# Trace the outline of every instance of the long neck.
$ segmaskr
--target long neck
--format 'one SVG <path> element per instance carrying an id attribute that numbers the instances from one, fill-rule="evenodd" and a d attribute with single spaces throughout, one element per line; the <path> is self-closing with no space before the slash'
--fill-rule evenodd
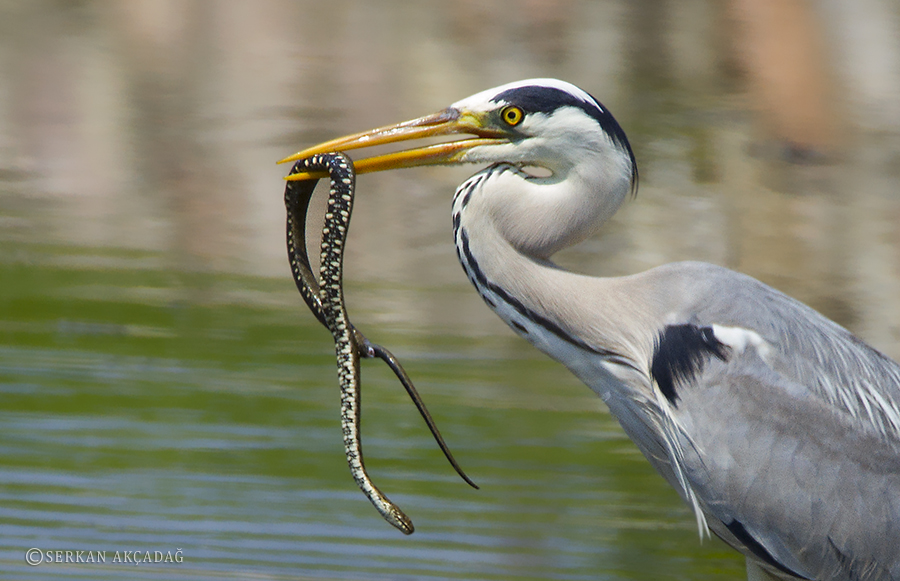
<path id="1" fill-rule="evenodd" d="M 615 199 L 578 199 L 579 192 L 572 179 L 551 183 L 528 179 L 512 166 L 499 164 L 474 175 L 458 189 L 453 206 L 454 229 L 458 255 L 465 271 L 488 305 L 516 331 L 540 349 L 567 365 L 581 377 L 577 368 L 584 356 L 635 363 L 646 355 L 641 352 L 647 338 L 629 334 L 629 328 L 640 329 L 645 327 L 632 324 L 646 312 L 646 298 L 632 289 L 627 278 L 598 278 L 575 274 L 555 267 L 548 260 L 555 250 L 581 240 L 618 207 L 628 185 L 620 184 L 624 191 Z"/>
<path id="2" fill-rule="evenodd" d="M 549 186 L 550 204 L 534 199 L 545 185 L 490 182 L 506 175 L 515 176 L 514 167 L 499 165 L 474 176 L 459 188 L 453 204 L 453 220 L 458 256 L 468 276 L 487 304 L 516 332 L 546 354 L 559 361 L 601 397 L 635 443 L 661 473 L 694 508 L 702 531 L 706 525 L 697 499 L 681 471 L 682 460 L 677 445 L 678 431 L 659 395 L 650 385 L 650 364 L 660 322 L 665 320 L 672 306 L 667 291 L 647 282 L 645 273 L 623 277 L 592 277 L 561 270 L 547 260 L 554 249 L 576 240 L 613 212 L 618 203 L 591 202 L 577 198 L 587 190 L 559 190 L 559 184 Z M 589 214 L 588 218 L 571 212 L 573 207 Z M 542 238 L 530 234 L 545 231 L 552 233 Z M 519 220 L 497 219 L 511 214 Z M 508 196 L 518 192 L 519 199 Z M 660 429 L 667 435 L 660 439 Z"/>
<path id="3" fill-rule="evenodd" d="M 586 239 L 600 225 L 616 212 L 630 189 L 631 176 L 608 164 L 599 164 L 595 163 L 556 168 L 553 175 L 548 177 L 533 177 L 509 164 L 496 164 L 475 175 L 460 187 L 457 193 L 461 205 L 459 210 L 465 212 L 464 203 L 475 197 L 477 212 L 489 216 L 497 232 L 522 254 L 540 260 L 547 260 L 558 251 Z"/>

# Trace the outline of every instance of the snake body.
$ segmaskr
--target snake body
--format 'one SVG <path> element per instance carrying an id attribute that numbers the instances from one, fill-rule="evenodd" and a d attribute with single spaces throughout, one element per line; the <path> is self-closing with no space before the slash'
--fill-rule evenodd
<path id="1" fill-rule="evenodd" d="M 373 484 L 367 473 L 363 460 L 360 429 L 360 358 L 378 357 L 384 360 L 403 384 L 448 460 L 466 482 L 477 488 L 458 465 L 443 440 L 428 411 L 399 362 L 388 350 L 369 341 L 350 323 L 343 297 L 343 258 L 355 191 L 355 172 L 351 161 L 342 153 L 318 155 L 296 162 L 291 172 L 328 171 L 331 181 L 320 252 L 320 278 L 314 275 L 310 264 L 306 239 L 306 219 L 316 180 L 288 181 L 285 191 L 287 246 L 293 276 L 299 292 L 313 314 L 333 334 L 341 395 L 341 423 L 346 456 L 354 480 L 385 520 L 406 534 L 414 532 L 413 522 Z"/>

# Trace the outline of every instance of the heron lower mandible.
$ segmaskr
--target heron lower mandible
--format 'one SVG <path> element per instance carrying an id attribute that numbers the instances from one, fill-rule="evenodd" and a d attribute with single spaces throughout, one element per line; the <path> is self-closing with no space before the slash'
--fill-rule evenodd
<path id="1" fill-rule="evenodd" d="M 817 312 L 752 278 L 714 265 L 696 262 L 673 263 L 630 276 L 607 278 L 571 273 L 549 262 L 555 252 L 582 240 L 615 212 L 637 182 L 636 160 L 624 132 L 606 108 L 585 91 L 559 80 L 533 79 L 500 86 L 468 97 L 433 115 L 330 141 L 299 153 L 284 161 L 423 137 L 469 133 L 469 138 L 358 160 L 358 173 L 421 165 L 474 163 L 491 164 L 461 184 L 453 198 L 452 217 L 457 254 L 467 275 L 487 304 L 517 333 L 568 368 L 601 397 L 646 458 L 694 510 L 701 537 L 710 530 L 746 556 L 750 579 L 900 580 L 900 366 Z M 548 175 L 530 175 L 529 167 L 542 167 Z M 293 180 L 322 176 L 299 174 Z"/>

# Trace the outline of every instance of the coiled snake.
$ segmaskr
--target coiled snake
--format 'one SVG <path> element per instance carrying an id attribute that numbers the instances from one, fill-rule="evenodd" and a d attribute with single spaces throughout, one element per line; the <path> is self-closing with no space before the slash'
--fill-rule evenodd
<path id="1" fill-rule="evenodd" d="M 367 474 L 363 460 L 360 429 L 361 409 L 360 358 L 380 358 L 391 368 L 412 399 L 446 458 L 462 478 L 474 488 L 478 488 L 464 473 L 451 454 L 414 386 L 398 361 L 388 350 L 367 340 L 363 334 L 350 323 L 343 297 L 343 258 L 355 191 L 355 172 L 351 160 L 341 152 L 317 155 L 296 162 L 290 172 L 328 171 L 331 183 L 322 236 L 320 258 L 320 279 L 312 273 L 306 240 L 306 217 L 317 180 L 288 181 L 285 190 L 287 246 L 292 273 L 299 292 L 314 315 L 333 334 L 341 395 L 341 421 L 346 457 L 356 483 L 386 520 L 405 534 L 414 532 L 413 522 L 376 487 Z"/>

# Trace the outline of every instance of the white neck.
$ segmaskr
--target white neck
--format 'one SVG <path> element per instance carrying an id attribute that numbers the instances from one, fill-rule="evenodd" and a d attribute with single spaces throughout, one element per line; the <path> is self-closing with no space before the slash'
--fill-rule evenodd
<path id="1" fill-rule="evenodd" d="M 625 180 L 611 185 L 608 191 L 591 192 L 591 184 L 599 183 L 595 176 L 585 175 L 575 167 L 563 174 L 557 172 L 551 177 L 526 179 L 521 172 L 505 171 L 489 178 L 497 184 L 492 184 L 491 193 L 485 201 L 485 205 L 499 234 L 521 253 L 532 258 L 546 260 L 560 250 L 582 241 L 588 237 L 618 209 L 628 191 L 628 184 Z"/>
<path id="2" fill-rule="evenodd" d="M 584 356 L 591 358 L 595 367 L 604 356 L 587 349 L 574 349 L 558 341 L 560 333 L 577 341 L 586 340 L 599 351 L 632 359 L 647 341 L 645 337 L 631 337 L 622 329 L 643 327 L 625 322 L 646 311 L 643 295 L 632 292 L 627 278 L 603 278 L 580 275 L 557 268 L 547 259 L 558 249 L 579 241 L 591 233 L 595 227 L 615 211 L 628 190 L 628 182 L 623 179 L 617 195 L 578 195 L 588 190 L 577 184 L 578 176 L 556 181 L 552 178 L 528 179 L 512 166 L 501 164 L 486 169 L 462 184 L 454 199 L 453 211 L 457 249 L 463 266 L 473 283 L 488 303 L 510 326 L 540 349 L 568 366 L 580 376 L 576 368 Z M 542 319 L 546 324 L 535 323 L 534 318 Z M 577 295 L 578 306 L 571 302 Z M 548 325 L 557 327 L 549 332 Z"/>
<path id="3" fill-rule="evenodd" d="M 549 116 L 537 114 L 529 122 L 534 136 L 504 145 L 494 145 L 471 148 L 463 161 L 474 163 L 489 163 L 499 160 L 506 160 L 480 172 L 461 186 L 456 194 L 465 196 L 467 187 L 475 182 L 472 194 L 478 197 L 478 213 L 489 216 L 499 234 L 523 255 L 545 261 L 556 252 L 585 239 L 617 210 L 631 189 L 635 176 L 632 156 L 626 145 L 616 142 L 602 131 L 584 132 L 584 126 L 594 122 L 577 109 L 565 107 Z M 549 177 L 530 177 L 519 168 L 538 165 L 552 173 Z"/>

